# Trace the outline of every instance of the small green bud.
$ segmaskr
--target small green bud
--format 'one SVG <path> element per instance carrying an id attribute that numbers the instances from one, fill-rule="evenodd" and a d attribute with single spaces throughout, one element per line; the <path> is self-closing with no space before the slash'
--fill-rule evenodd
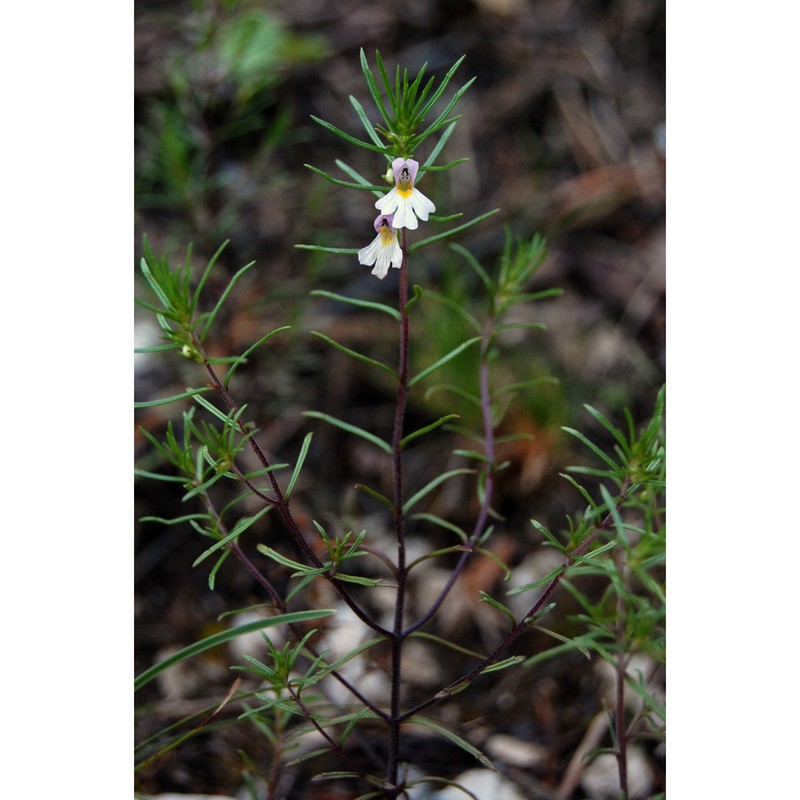
<path id="1" fill-rule="evenodd" d="M 183 357 L 201 364 L 204 363 L 204 358 L 197 348 L 192 345 L 187 343 L 182 346 L 181 353 Z"/>

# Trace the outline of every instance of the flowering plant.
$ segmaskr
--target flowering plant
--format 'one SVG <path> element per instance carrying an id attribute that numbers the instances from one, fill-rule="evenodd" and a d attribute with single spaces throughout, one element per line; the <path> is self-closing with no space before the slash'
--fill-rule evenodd
<path id="1" fill-rule="evenodd" d="M 495 210 L 409 243 L 420 222 L 444 224 L 461 215 L 437 216 L 435 204 L 416 187 L 422 176 L 455 168 L 463 159 L 440 165 L 436 163 L 458 120 L 450 114 L 472 80 L 457 90 L 430 124 L 425 125 L 463 59 L 456 62 L 439 85 L 421 69 L 413 80 L 398 68 L 393 82 L 376 53 L 380 84 L 361 51 L 361 65 L 380 123 L 374 124 L 355 98 L 350 101 L 368 137 L 364 141 L 316 117 L 321 126 L 386 163 L 393 188 L 372 183 L 344 161 L 336 162 L 349 181 L 309 167 L 334 185 L 375 195 L 374 240 L 361 249 L 302 244 L 300 250 L 355 258 L 381 280 L 397 269 L 397 306 L 317 290 L 316 295 L 391 318 L 398 327 L 399 356 L 392 365 L 316 332 L 326 343 L 390 380 L 394 406 L 388 437 L 358 421 L 311 410 L 305 414 L 373 447 L 389 477 L 388 490 L 363 482 L 356 487 L 380 508 L 392 542 L 369 529 L 337 532 L 298 511 L 292 499 L 313 442 L 307 433 L 285 481 L 278 473 L 290 465 L 275 463 L 229 386 L 237 368 L 284 327 L 268 332 L 239 357 L 212 356 L 206 343 L 223 301 L 201 314 L 201 295 L 216 258 L 196 283 L 188 264 L 177 270 L 147 249 L 140 267 L 157 301 L 145 304 L 156 316 L 165 345 L 201 367 L 208 383 L 168 398 L 143 402 L 141 408 L 190 401 L 178 425 L 169 424 L 163 441 L 146 432 L 155 450 L 177 475 L 141 471 L 147 477 L 184 485 L 186 501 L 199 503 L 199 511 L 168 522 L 188 524 L 211 542 L 198 556 L 194 566 L 210 563 L 209 586 L 230 556 L 253 578 L 269 607 L 268 615 L 210 636 L 150 667 L 136 678 L 137 689 L 200 652 L 258 630 L 263 636 L 258 654 L 246 653 L 237 669 L 255 684 L 246 690 L 237 679 L 228 696 L 200 727 L 214 719 L 228 702 L 241 702 L 241 717 L 267 736 L 273 760 L 267 771 L 268 797 L 278 797 L 281 772 L 333 753 L 337 768 L 319 769 L 316 778 L 351 782 L 362 797 L 406 798 L 417 785 L 454 782 L 441 774 L 413 772 L 404 742 L 410 725 L 421 727 L 492 769 L 489 757 L 436 711 L 487 674 L 538 665 L 544 658 L 519 647 L 527 632 L 539 629 L 559 586 L 584 599 L 569 580 L 580 572 L 603 575 L 618 603 L 613 621 L 587 602 L 586 634 L 560 643 L 565 649 L 597 653 L 615 667 L 617 686 L 614 738 L 622 792 L 626 792 L 626 743 L 644 728 L 657 730 L 664 710 L 650 697 L 645 714 L 627 723 L 624 702 L 625 687 L 632 683 L 627 660 L 639 641 L 659 641 L 663 616 L 637 614 L 636 591 L 663 602 L 663 586 L 648 573 L 662 559 L 663 392 L 650 422 L 639 432 L 631 419 L 624 433 L 591 406 L 588 410 L 615 442 L 610 454 L 573 429 L 568 429 L 602 461 L 601 469 L 583 468 L 602 482 L 599 500 L 570 477 L 589 505 L 562 538 L 532 520 L 535 529 L 560 556 L 558 567 L 512 589 L 505 603 L 483 590 L 479 598 L 503 624 L 487 652 L 476 653 L 429 629 L 476 557 L 485 556 L 511 575 L 510 567 L 491 549 L 492 536 L 504 520 L 495 505 L 497 481 L 506 468 L 499 445 L 525 438 L 525 433 L 499 434 L 511 399 L 520 390 L 543 382 L 539 377 L 504 384 L 494 369 L 505 331 L 538 329 L 540 324 L 509 319 L 514 307 L 558 296 L 559 290 L 529 291 L 529 284 L 548 254 L 542 236 L 517 240 L 507 228 L 498 267 L 489 270 L 462 245 L 450 244 L 485 289 L 479 313 L 432 289 L 410 284 L 410 255 L 460 234 L 494 215 Z M 415 428 L 409 422 L 409 398 L 428 379 L 468 353 L 474 356 L 474 377 L 433 387 L 455 395 L 466 409 L 477 409 L 475 429 L 458 431 L 477 443 L 452 452 L 459 463 L 427 481 L 408 471 L 408 450 L 445 426 L 459 425 L 464 409 L 433 416 Z M 469 335 L 421 367 L 411 359 L 411 316 L 414 306 L 430 301 L 457 315 Z M 414 694 L 408 693 L 409 648 L 423 640 L 471 661 Z M 439 516 L 425 503 L 454 481 L 470 481 L 472 521 L 469 527 Z M 447 563 L 447 577 L 422 599 L 415 579 L 429 562 Z M 186 736 L 166 736 L 144 751 L 140 768 L 179 745 Z M 341 651 L 333 631 L 337 621 L 357 626 L 357 639 Z M 228 480 L 245 491 L 220 507 L 214 493 Z M 371 687 L 364 661 L 382 662 L 385 681 Z M 259 565 L 244 544 L 260 531 L 255 550 L 271 567 Z M 280 528 L 281 536 L 269 544 L 262 539 L 266 521 Z M 424 161 L 415 157 L 425 141 L 439 134 Z M 319 602 L 318 585 L 328 588 L 331 609 Z M 528 591 L 537 593 L 516 611 L 509 607 Z M 226 296 L 250 265 L 237 272 L 222 297 Z M 647 686 L 640 682 L 636 691 L 649 698 Z M 215 405 L 205 396 L 212 391 L 221 402 Z M 442 546 L 433 546 L 434 536 L 445 537 Z M 195 410 L 211 420 L 195 420 Z M 411 538 L 421 530 L 430 538 Z M 637 525 L 624 519 L 635 513 Z"/>

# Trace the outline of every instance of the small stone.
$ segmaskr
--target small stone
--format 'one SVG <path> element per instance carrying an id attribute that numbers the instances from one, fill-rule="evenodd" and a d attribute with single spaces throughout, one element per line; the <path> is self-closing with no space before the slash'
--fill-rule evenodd
<path id="1" fill-rule="evenodd" d="M 617 800 L 620 793 L 617 760 L 613 754 L 605 753 L 598 755 L 585 770 L 580 784 L 588 795 L 589 800 Z M 653 787 L 653 779 L 650 765 L 644 753 L 636 747 L 629 747 L 627 755 L 628 800 L 642 800 L 650 795 Z"/>
<path id="2" fill-rule="evenodd" d="M 540 745 L 524 741 L 505 734 L 497 734 L 490 737 L 486 743 L 486 749 L 492 758 L 512 766 L 527 768 L 542 766 L 547 756 L 547 750 Z"/>
<path id="3" fill-rule="evenodd" d="M 480 800 L 527 800 L 516 785 L 497 772 L 486 769 L 473 769 L 459 775 L 454 782 L 462 786 Z M 465 793 L 451 785 L 433 795 L 434 800 L 463 800 Z"/>

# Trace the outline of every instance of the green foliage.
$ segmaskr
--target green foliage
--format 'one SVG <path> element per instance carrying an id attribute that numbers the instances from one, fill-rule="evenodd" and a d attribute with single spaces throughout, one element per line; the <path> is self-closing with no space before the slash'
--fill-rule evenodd
<path id="1" fill-rule="evenodd" d="M 476 78 L 471 79 L 458 90 L 432 123 L 418 132 L 427 116 L 441 97 L 462 61 L 463 56 L 452 66 L 437 88 L 431 93 L 436 78 L 431 77 L 422 85 L 427 65 L 423 65 L 413 80 L 409 80 L 408 70 L 402 70 L 397 66 L 393 82 L 389 77 L 380 54 L 376 50 L 376 62 L 380 77 L 380 84 L 361 49 L 361 65 L 371 97 L 384 124 L 372 124 L 360 103 L 351 95 L 350 101 L 367 134 L 369 141 L 358 139 L 333 125 L 316 117 L 311 117 L 319 124 L 352 144 L 365 149 L 384 154 L 390 162 L 394 157 L 411 158 L 422 143 L 430 136 L 455 122 L 459 118 L 449 116 L 460 98 Z M 426 162 L 419 171 L 434 169 L 433 165 Z M 445 169 L 455 165 L 457 161 L 438 168 Z"/>
<path id="2" fill-rule="evenodd" d="M 571 480 L 590 504 L 569 537 L 569 545 L 562 545 L 543 526 L 535 525 L 553 545 L 567 554 L 569 570 L 560 582 L 582 609 L 571 620 L 582 632 L 568 639 L 535 623 L 537 627 L 562 642 L 524 661 L 529 669 L 568 651 L 580 651 L 588 658 L 594 653 L 612 666 L 619 686 L 637 694 L 641 700 L 641 711 L 629 721 L 624 721 L 624 709 L 615 708 L 614 734 L 618 759 L 626 743 L 641 736 L 664 738 L 665 710 L 662 699 L 652 690 L 651 677 L 629 671 L 632 657 L 644 654 L 656 667 L 666 662 L 666 597 L 664 569 L 666 557 L 664 403 L 666 390 L 661 387 L 651 421 L 637 434 L 630 413 L 626 411 L 627 430 L 623 431 L 590 405 L 586 409 L 613 441 L 611 448 L 603 447 L 576 430 L 566 427 L 605 467 L 571 466 L 570 471 L 603 479 L 599 487 L 600 500 L 594 499 L 586 488 Z M 509 591 L 510 595 L 541 588 L 559 577 L 560 572 Z M 589 578 L 602 580 L 605 588 L 599 597 L 590 596 L 583 587 Z M 596 534 L 601 532 L 612 537 L 604 544 Z"/>
<path id="3" fill-rule="evenodd" d="M 319 609 L 276 616 L 259 620 L 226 630 L 196 642 L 181 650 L 142 673 L 134 680 L 134 691 L 138 690 L 166 670 L 194 656 L 244 635 L 265 628 L 279 625 L 318 619 L 332 615 L 336 611 L 329 609 Z"/>
<path id="4" fill-rule="evenodd" d="M 210 260 L 199 281 L 194 284 L 191 263 L 191 246 L 187 250 L 185 262 L 180 269 L 173 270 L 165 258 L 156 258 L 145 239 L 144 248 L 145 254 L 140 263 L 142 274 L 159 301 L 160 306 L 138 300 L 140 305 L 154 313 L 164 336 L 172 348 L 179 349 L 183 357 L 201 363 L 206 360 L 202 350 L 202 346 L 224 302 L 240 277 L 256 263 L 252 261 L 237 271 L 211 311 L 199 313 L 199 302 L 207 280 L 227 241 L 219 248 Z M 229 359 L 237 363 L 238 359 Z"/>

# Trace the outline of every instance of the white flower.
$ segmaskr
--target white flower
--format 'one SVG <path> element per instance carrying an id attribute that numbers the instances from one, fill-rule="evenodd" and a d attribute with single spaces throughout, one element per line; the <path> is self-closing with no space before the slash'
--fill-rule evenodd
<path id="1" fill-rule="evenodd" d="M 402 260 L 402 250 L 398 241 L 392 214 L 381 214 L 374 220 L 374 227 L 378 234 L 374 240 L 366 247 L 359 250 L 358 255 L 359 264 L 369 265 L 376 264 L 371 273 L 375 275 L 380 279 L 385 278 L 390 266 L 400 269 Z"/>
<path id="2" fill-rule="evenodd" d="M 392 163 L 392 169 L 395 177 L 396 185 L 388 194 L 375 203 L 375 207 L 380 210 L 382 214 L 392 214 L 394 218 L 393 224 L 396 229 L 403 228 L 414 229 L 418 227 L 418 218 L 424 221 L 428 220 L 429 213 L 435 211 L 435 205 L 418 190 L 414 188 L 414 184 L 420 164 L 412 159 L 395 158 Z"/>

